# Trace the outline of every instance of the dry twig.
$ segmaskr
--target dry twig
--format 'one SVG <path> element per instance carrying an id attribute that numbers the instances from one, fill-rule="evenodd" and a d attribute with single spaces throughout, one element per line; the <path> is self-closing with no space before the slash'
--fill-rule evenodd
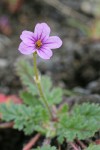
<path id="1" fill-rule="evenodd" d="M 80 148 L 86 149 L 87 148 L 83 142 L 77 139 L 77 141 L 76 139 L 77 143 L 82 147 Z"/>
<path id="2" fill-rule="evenodd" d="M 29 150 L 33 147 L 31 146 L 34 146 L 36 142 L 37 142 L 41 135 L 40 133 L 39 133 L 34 136 L 36 137 L 34 137 L 24 146 L 23 150 Z"/>
<path id="3" fill-rule="evenodd" d="M 0 129 L 11 128 L 13 127 L 14 123 L 12 122 L 8 122 L 6 123 L 0 123 Z"/>
<path id="4" fill-rule="evenodd" d="M 79 150 L 73 142 L 70 142 L 71 147 L 72 145 L 73 150 Z"/>

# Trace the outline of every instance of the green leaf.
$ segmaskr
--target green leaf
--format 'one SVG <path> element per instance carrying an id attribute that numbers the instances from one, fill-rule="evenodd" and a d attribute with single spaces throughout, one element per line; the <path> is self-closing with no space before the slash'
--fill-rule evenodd
<path id="1" fill-rule="evenodd" d="M 53 88 L 52 82 L 50 78 L 51 77 L 46 76 L 42 76 L 41 80 L 44 93 L 46 97 L 49 104 L 49 105 L 58 104 L 62 101 L 63 92 L 61 88 L 55 87 Z"/>
<path id="2" fill-rule="evenodd" d="M 59 104 L 62 100 L 63 93 L 61 88 L 53 88 L 49 94 L 48 97 L 49 102 L 51 105 L 54 104 Z"/>
<path id="3" fill-rule="evenodd" d="M 100 145 L 90 145 L 89 147 L 84 150 L 100 150 Z"/>
<path id="4" fill-rule="evenodd" d="M 0 112 L 2 115 L 2 120 L 7 121 L 7 122 L 10 121 L 14 121 L 14 128 L 19 130 L 23 130 L 25 133 L 26 134 L 30 134 L 34 131 L 41 132 L 45 134 L 45 131 L 44 122 L 45 124 L 50 121 L 48 120 L 50 119 L 48 114 L 47 112 L 41 105 L 33 107 L 24 105 L 22 104 L 17 105 L 16 103 L 16 105 L 12 103 L 8 103 L 10 104 L 1 104 L 0 107 Z"/>
<path id="5" fill-rule="evenodd" d="M 48 145 L 47 145 L 33 149 L 30 150 L 57 150 L 56 147 Z"/>
<path id="6" fill-rule="evenodd" d="M 27 87 L 28 92 L 32 94 L 33 96 L 35 95 L 39 95 L 37 88 L 37 87 L 34 82 L 33 72 L 33 68 L 28 62 L 24 60 L 21 60 L 17 63 L 16 67 L 17 73 L 19 76 L 24 86 Z M 51 80 L 50 77 L 44 75 L 44 76 L 41 77 L 41 81 L 43 90 L 45 96 L 48 101 L 49 105 L 59 104 L 62 100 L 62 97 L 63 93 L 61 88 L 53 88 L 53 85 Z"/>
<path id="7" fill-rule="evenodd" d="M 68 116 L 68 111 L 69 109 L 68 104 L 63 104 L 59 110 L 58 113 L 58 117 L 59 119 L 63 117 L 64 115 L 65 119 L 67 114 Z"/>
<path id="8" fill-rule="evenodd" d="M 50 91 L 52 87 L 52 82 L 49 76 L 44 75 L 44 76 L 41 77 L 41 81 L 43 89 L 44 92 L 45 90 L 45 93 L 51 92 Z"/>
<path id="9" fill-rule="evenodd" d="M 21 91 L 20 94 L 20 96 L 22 100 L 24 103 L 24 104 L 35 107 L 36 105 L 40 105 L 42 103 L 38 100 L 40 99 L 34 95 L 34 96 L 30 93 L 26 91 Z"/>
<path id="10" fill-rule="evenodd" d="M 59 130 L 60 132 L 59 136 L 60 134 L 61 135 L 61 137 L 63 135 L 66 139 L 67 138 L 68 141 L 73 141 L 76 137 L 80 139 L 83 139 L 93 136 L 94 134 L 98 129 L 98 127 L 97 123 L 94 123 L 94 120 L 85 121 L 87 120 L 83 117 L 79 115 L 77 116 L 72 116 L 67 118 L 67 120 L 66 122 L 64 117 L 64 121 L 63 119 L 61 125 L 62 123 L 62 125 Z"/>
<path id="11" fill-rule="evenodd" d="M 86 117 L 88 119 L 89 118 L 93 118 L 98 121 L 100 121 L 100 105 L 98 104 L 91 103 L 93 104 L 85 103 L 81 104 L 83 105 L 75 105 L 74 109 L 73 110 L 74 114 L 78 115 L 79 114 Z"/>
<path id="12" fill-rule="evenodd" d="M 28 88 L 26 89 L 33 95 L 38 95 L 37 87 L 36 86 L 34 82 L 33 69 L 33 68 L 27 61 L 23 60 L 19 60 L 17 64 L 16 65 L 16 69 L 17 73 L 21 80 L 23 85 Z"/>
<path id="13" fill-rule="evenodd" d="M 60 119 L 57 125 L 57 133 L 59 142 L 63 142 L 64 137 L 65 138 L 69 141 L 73 141 L 75 138 L 84 139 L 91 137 L 95 134 L 95 132 L 99 130 L 100 128 L 99 123 L 100 125 L 100 106 L 96 104 L 92 104 L 87 103 L 80 105 L 76 105 L 70 114 L 66 113 L 63 113 L 63 115 L 60 115 Z"/>

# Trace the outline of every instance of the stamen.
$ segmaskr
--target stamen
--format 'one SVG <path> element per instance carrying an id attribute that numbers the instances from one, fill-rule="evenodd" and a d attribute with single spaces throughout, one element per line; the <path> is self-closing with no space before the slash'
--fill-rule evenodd
<path id="1" fill-rule="evenodd" d="M 40 41 L 39 39 L 36 43 L 36 48 L 40 48 L 42 45 L 41 39 Z"/>

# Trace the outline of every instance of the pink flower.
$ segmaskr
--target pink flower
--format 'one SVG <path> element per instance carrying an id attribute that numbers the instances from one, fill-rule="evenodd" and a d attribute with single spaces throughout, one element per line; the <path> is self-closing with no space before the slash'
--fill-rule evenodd
<path id="1" fill-rule="evenodd" d="M 35 27 L 34 33 L 29 31 L 23 31 L 20 37 L 22 41 L 20 45 L 19 46 L 19 51 L 23 54 L 27 55 L 31 54 L 35 52 L 37 52 L 37 53 L 41 58 L 46 59 L 50 59 L 51 55 L 52 57 L 52 53 L 51 49 L 55 49 L 61 47 L 62 43 L 61 39 L 57 36 L 49 36 L 50 34 L 50 27 L 45 23 L 38 23 Z"/>

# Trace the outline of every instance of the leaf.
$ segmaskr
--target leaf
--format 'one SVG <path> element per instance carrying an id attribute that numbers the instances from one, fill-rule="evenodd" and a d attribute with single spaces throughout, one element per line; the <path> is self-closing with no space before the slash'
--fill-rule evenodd
<path id="1" fill-rule="evenodd" d="M 86 117 L 88 119 L 89 118 L 93 118 L 98 121 L 100 121 L 100 108 L 99 104 L 97 104 L 91 103 L 93 104 L 88 103 L 84 103 L 81 105 L 75 105 L 73 111 L 74 114 L 78 115 L 79 114 Z"/>
<path id="2" fill-rule="evenodd" d="M 41 77 L 41 81 L 43 89 L 45 92 L 45 93 L 48 92 L 46 93 L 50 92 L 50 90 L 52 87 L 52 82 L 49 76 L 44 75 L 44 76 Z"/>
<path id="3" fill-rule="evenodd" d="M 36 86 L 34 82 L 33 69 L 32 67 L 27 61 L 23 60 L 19 60 L 17 64 L 16 65 L 16 71 L 21 80 L 23 85 L 28 88 L 26 89 L 33 95 L 38 95 L 38 92 Z"/>
<path id="4" fill-rule="evenodd" d="M 89 147 L 84 150 L 100 150 L 100 145 L 90 145 Z"/>
<path id="5" fill-rule="evenodd" d="M 72 111 L 71 114 L 65 113 L 62 114 L 64 115 L 60 115 L 60 119 L 57 125 L 58 125 L 57 128 L 57 133 L 59 142 L 63 142 L 64 137 L 65 138 L 69 141 L 73 141 L 75 138 L 82 139 L 80 140 L 85 139 L 91 137 L 95 134 L 95 132 L 99 130 L 100 128 L 99 123 L 100 125 L 100 106 L 96 104 L 92 104 L 87 103 L 80 105 L 76 105 Z"/>
<path id="6" fill-rule="evenodd" d="M 26 134 L 30 134 L 34 131 L 45 133 L 44 122 L 47 123 L 49 120 L 50 119 L 48 114 L 47 112 L 41 105 L 33 107 L 24 105 L 25 104 L 16 105 L 12 103 L 8 103 L 10 104 L 1 104 L 0 107 L 0 112 L 2 115 L 2 120 L 7 121 L 7 122 L 10 121 L 14 121 L 14 128 L 19 130 L 23 130 L 25 133 Z"/>
<path id="7" fill-rule="evenodd" d="M 48 145 L 47 145 L 33 149 L 30 150 L 57 150 L 56 147 Z"/>
<path id="8" fill-rule="evenodd" d="M 63 92 L 61 88 L 57 87 L 54 87 L 53 89 L 52 80 L 51 82 L 50 77 L 46 76 L 42 76 L 41 80 L 44 93 L 49 104 L 49 105 L 58 104 L 62 101 Z"/>
<path id="9" fill-rule="evenodd" d="M 52 106 L 54 104 L 59 104 L 62 100 L 63 93 L 61 88 L 53 88 L 49 94 L 48 96 L 49 102 Z"/>
<path id="10" fill-rule="evenodd" d="M 38 97 L 36 99 L 36 96 L 34 96 L 30 93 L 26 91 L 25 93 L 25 91 L 21 91 L 20 94 L 20 96 L 22 100 L 24 103 L 24 104 L 35 107 L 36 105 L 40 105 L 41 104 Z"/>
<path id="11" fill-rule="evenodd" d="M 67 117 L 65 116 L 68 115 L 68 111 L 69 109 L 68 104 L 63 104 L 59 110 L 58 111 L 58 117 L 59 119 L 63 117 L 63 116 Z"/>
<path id="12" fill-rule="evenodd" d="M 22 82 L 25 87 L 27 87 L 28 92 L 32 94 L 33 96 L 35 95 L 39 95 L 37 88 L 34 82 L 33 75 L 33 68 L 29 63 L 24 60 L 22 62 L 22 60 L 18 62 L 16 66 L 17 74 L 19 75 Z M 62 97 L 63 93 L 62 89 L 58 87 L 53 88 L 53 85 L 51 80 L 50 77 L 44 75 L 44 76 L 41 77 L 42 88 L 45 96 L 49 104 L 49 105 L 58 104 L 62 101 Z"/>

